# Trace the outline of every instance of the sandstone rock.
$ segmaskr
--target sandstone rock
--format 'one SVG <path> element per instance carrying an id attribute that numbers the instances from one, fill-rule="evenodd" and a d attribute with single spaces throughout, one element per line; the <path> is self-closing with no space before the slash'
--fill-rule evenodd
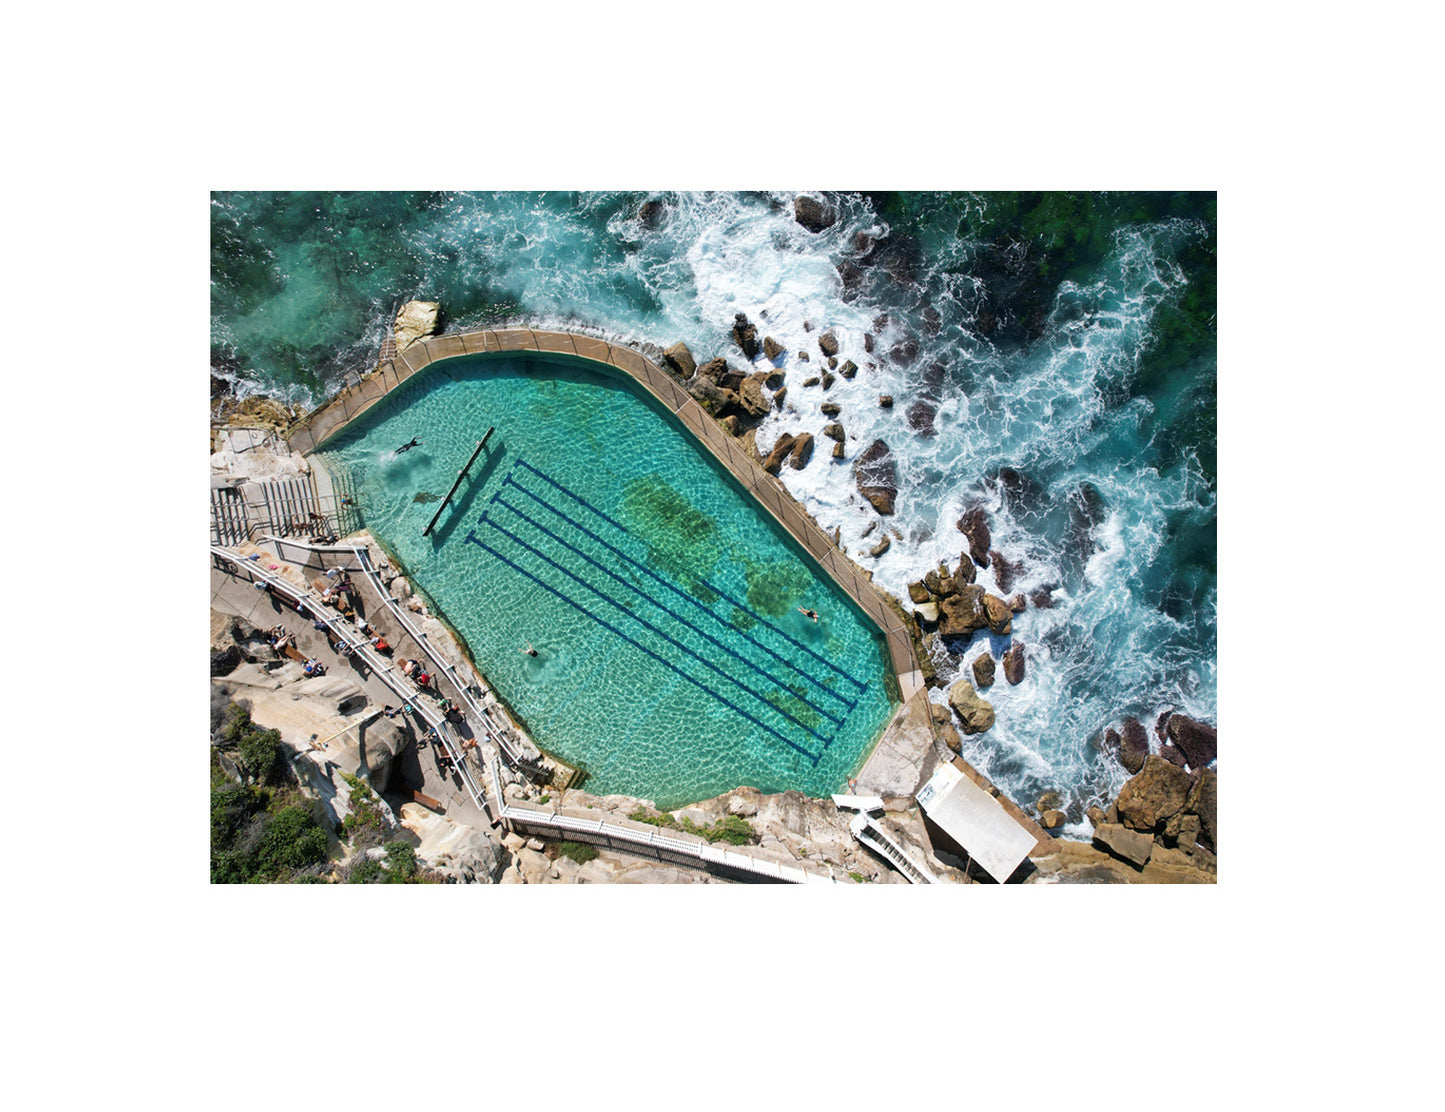
<path id="1" fill-rule="evenodd" d="M 736 414 L 732 414 L 722 419 L 718 424 L 731 436 L 736 437 L 740 435 L 743 430 L 739 418 Z"/>
<path id="2" fill-rule="evenodd" d="M 815 376 L 804 380 L 802 384 L 805 388 L 817 385 L 821 382 L 821 377 Z"/>
<path id="3" fill-rule="evenodd" d="M 1105 823 L 1096 827 L 1093 836 L 1093 842 L 1122 859 L 1142 869 L 1147 863 L 1154 849 L 1154 843 L 1152 837 L 1120 825 Z"/>
<path id="4" fill-rule="evenodd" d="M 736 410 L 740 404 L 740 397 L 733 391 L 719 386 L 704 377 L 700 376 L 687 386 L 689 394 L 707 411 L 718 418 Z"/>
<path id="5" fill-rule="evenodd" d="M 913 611 L 915 619 L 921 623 L 926 623 L 931 626 L 938 622 L 940 614 L 938 603 L 925 601 L 917 604 Z M 885 541 L 889 538 L 885 537 Z"/>
<path id="6" fill-rule="evenodd" d="M 838 370 L 838 361 L 836 356 L 830 355 L 827 359 L 828 368 L 831 370 Z"/>
<path id="7" fill-rule="evenodd" d="M 940 596 L 941 576 L 937 570 L 931 569 L 924 574 L 923 583 L 931 596 Z"/>
<path id="8" fill-rule="evenodd" d="M 984 605 L 988 625 L 992 633 L 1001 636 L 1005 636 L 1011 633 L 1012 610 L 1005 601 L 991 594 L 984 594 Z"/>
<path id="9" fill-rule="evenodd" d="M 733 339 L 743 351 L 746 357 L 751 360 L 757 355 L 760 349 L 756 329 L 751 323 L 745 313 L 738 312 L 735 317 L 732 333 Z"/>
<path id="10" fill-rule="evenodd" d="M 1027 607 L 1027 602 L 1023 593 L 1016 593 L 1009 601 L 1010 609 L 1016 614 L 1024 612 Z"/>
<path id="11" fill-rule="evenodd" d="M 670 370 L 684 380 L 691 379 L 697 371 L 697 366 L 693 356 L 686 344 L 682 342 L 678 342 L 666 349 L 663 354 L 663 361 L 666 368 Z"/>
<path id="12" fill-rule="evenodd" d="M 783 410 L 787 393 L 787 388 L 785 385 L 775 393 L 773 399 L 773 406 L 775 410 L 780 412 Z"/>
<path id="13" fill-rule="evenodd" d="M 832 451 L 832 458 L 836 460 L 841 460 L 845 458 L 845 450 L 843 442 L 838 442 L 834 444 Z"/>
<path id="14" fill-rule="evenodd" d="M 1201 773 L 1191 790 L 1185 806 L 1187 811 L 1199 817 L 1201 829 L 1198 841 L 1212 853 L 1217 853 L 1217 774 L 1214 770 L 1206 769 Z"/>
<path id="15" fill-rule="evenodd" d="M 875 558 L 880 556 L 888 550 L 891 544 L 890 536 L 884 535 L 879 542 L 870 549 L 868 554 Z"/>
<path id="16" fill-rule="evenodd" d="M 408 301 L 399 310 L 395 319 L 393 331 L 398 354 L 422 337 L 431 335 L 435 332 L 440 305 L 436 302 Z"/>
<path id="17" fill-rule="evenodd" d="M 877 439 L 855 461 L 855 478 L 858 490 L 874 507 L 880 514 L 893 514 L 897 488 L 895 465 L 889 448 L 883 440 Z"/>
<path id="18" fill-rule="evenodd" d="M 1201 833 L 1202 825 L 1198 815 L 1182 812 L 1170 818 L 1165 825 L 1164 836 L 1166 844 L 1189 850 L 1194 847 Z"/>
<path id="19" fill-rule="evenodd" d="M 1106 820 L 1105 813 L 1098 805 L 1090 805 L 1086 811 L 1086 817 L 1092 826 L 1096 828 L 1103 824 Z"/>
<path id="20" fill-rule="evenodd" d="M 841 413 L 841 407 L 838 403 L 824 403 L 820 405 L 820 410 L 825 416 L 836 417 Z"/>
<path id="21" fill-rule="evenodd" d="M 1167 723 L 1173 712 L 1171 709 L 1167 709 L 1158 716 L 1155 728 L 1156 736 L 1162 741 L 1167 740 Z"/>
<path id="22" fill-rule="evenodd" d="M 779 437 L 763 463 L 764 470 L 771 474 L 778 475 L 784 460 L 788 457 L 797 441 L 796 437 L 789 433 L 783 433 Z"/>
<path id="23" fill-rule="evenodd" d="M 879 400 L 879 404 L 881 408 L 892 409 L 894 402 L 892 395 L 880 395 Z"/>
<path id="24" fill-rule="evenodd" d="M 796 470 L 802 470 L 810 461 L 814 446 L 814 438 L 811 433 L 804 433 L 794 442 L 788 461 L 790 467 Z"/>
<path id="25" fill-rule="evenodd" d="M 1188 773 L 1172 765 L 1157 755 L 1151 755 L 1145 759 L 1142 770 L 1132 777 L 1121 789 L 1116 801 L 1121 822 L 1132 829 L 1151 833 L 1162 829 L 1166 821 L 1185 807 L 1194 781 Z"/>
<path id="26" fill-rule="evenodd" d="M 1063 805 L 1062 795 L 1057 791 L 1050 790 L 1042 793 L 1038 798 L 1035 805 L 1039 812 L 1052 809 L 1060 809 Z"/>
<path id="27" fill-rule="evenodd" d="M 1067 817 L 1064 811 L 1052 809 L 1041 812 L 1039 824 L 1044 830 L 1055 830 L 1063 826 Z"/>
<path id="28" fill-rule="evenodd" d="M 808 352 L 801 350 L 796 352 L 795 358 L 801 362 L 810 362 L 810 356 Z"/>
<path id="29" fill-rule="evenodd" d="M 1208 884 L 1217 882 L 1216 870 L 1212 863 L 1205 860 L 1206 851 L 1190 854 L 1181 849 L 1175 849 L 1156 844 L 1151 857 L 1139 879 L 1145 883 L 1176 884 Z"/>
<path id="30" fill-rule="evenodd" d="M 910 598 L 914 603 L 923 603 L 929 601 L 930 593 L 927 587 L 923 581 L 916 581 L 908 583 L 908 590 Z"/>
<path id="31" fill-rule="evenodd" d="M 972 735 L 985 731 L 993 725 L 995 718 L 993 706 L 986 700 L 979 696 L 971 684 L 963 680 L 958 680 L 949 688 L 947 696 L 949 704 L 959 719 L 964 733 Z"/>
<path id="32" fill-rule="evenodd" d="M 1217 732 L 1215 727 L 1197 721 L 1182 714 L 1174 713 L 1167 721 L 1167 734 L 1183 754 L 1191 768 L 1202 769 L 1217 757 Z"/>
<path id="33" fill-rule="evenodd" d="M 824 372 L 821 377 L 822 390 L 827 391 L 834 384 L 836 380 L 835 376 L 828 372 Z"/>
<path id="34" fill-rule="evenodd" d="M 786 378 L 785 373 L 780 370 L 775 369 L 763 372 L 765 376 L 764 380 L 769 389 L 776 390 L 782 388 Z"/>
<path id="35" fill-rule="evenodd" d="M 1129 772 L 1137 774 L 1142 768 L 1148 755 L 1148 743 L 1144 728 L 1137 719 L 1131 717 L 1124 720 L 1118 757 L 1120 762 Z"/>
<path id="36" fill-rule="evenodd" d="M 973 660 L 972 671 L 975 679 L 975 683 L 978 688 L 987 688 L 995 682 L 996 664 L 989 652 L 985 652 Z"/>
<path id="37" fill-rule="evenodd" d="M 748 793 L 749 789 L 740 789 L 730 797 L 727 808 L 728 814 L 740 817 L 751 817 L 757 814 L 758 804 L 756 796 Z"/>
<path id="38" fill-rule="evenodd" d="M 765 336 L 763 340 L 763 351 L 765 356 L 768 360 L 776 362 L 779 357 L 784 354 L 786 349 L 770 336 Z"/>
<path id="39" fill-rule="evenodd" d="M 1024 679 L 1025 673 L 1024 647 L 1023 643 L 1015 641 L 1005 653 L 1002 660 L 1005 677 L 1009 684 L 1017 685 Z"/>
<path id="40" fill-rule="evenodd" d="M 818 338 L 818 345 L 823 354 L 828 357 L 834 357 L 838 354 L 839 347 L 837 339 L 834 333 L 830 330 L 821 334 Z"/>
<path id="41" fill-rule="evenodd" d="M 965 586 L 958 594 L 943 600 L 940 634 L 944 638 L 967 637 L 988 625 L 988 617 L 984 604 L 985 591 L 980 585 Z"/>
<path id="42" fill-rule="evenodd" d="M 844 430 L 840 423 L 829 423 L 823 430 L 823 434 L 833 440 L 841 443 L 846 439 Z"/>
<path id="43" fill-rule="evenodd" d="M 797 222 L 811 232 L 818 233 L 836 223 L 837 214 L 831 205 L 824 200 L 810 195 L 802 194 L 794 197 L 794 217 Z"/>
<path id="44" fill-rule="evenodd" d="M 759 418 L 766 415 L 770 408 L 770 403 L 763 391 L 763 386 L 768 376 L 764 372 L 749 376 L 743 380 L 739 393 L 740 403 L 744 411 L 751 417 Z"/>
<path id="45" fill-rule="evenodd" d="M 723 358 L 717 357 L 698 367 L 696 377 L 709 380 L 716 385 L 725 373 L 729 373 L 731 369 Z"/>
<path id="46" fill-rule="evenodd" d="M 953 573 L 953 578 L 957 581 L 964 584 L 970 584 L 975 582 L 977 574 L 976 566 L 967 553 L 962 553 L 958 564 Z"/>
<path id="47" fill-rule="evenodd" d="M 856 376 L 858 368 L 856 364 L 850 360 L 845 360 L 839 369 L 839 373 L 845 378 L 850 380 Z"/>
<path id="48" fill-rule="evenodd" d="M 981 506 L 976 506 L 967 511 L 956 523 L 956 527 L 965 535 L 969 542 L 969 551 L 974 562 L 981 568 L 989 568 L 989 547 L 991 543 L 991 537 L 988 526 L 986 510 Z"/>

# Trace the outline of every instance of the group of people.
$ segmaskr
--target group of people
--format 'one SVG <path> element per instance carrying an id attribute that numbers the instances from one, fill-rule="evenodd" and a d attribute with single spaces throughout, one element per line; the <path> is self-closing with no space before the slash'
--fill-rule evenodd
<path id="1" fill-rule="evenodd" d="M 287 648 L 295 645 L 295 636 L 285 629 L 284 625 L 279 624 L 268 631 L 267 635 L 271 648 L 279 653 L 284 653 Z"/>

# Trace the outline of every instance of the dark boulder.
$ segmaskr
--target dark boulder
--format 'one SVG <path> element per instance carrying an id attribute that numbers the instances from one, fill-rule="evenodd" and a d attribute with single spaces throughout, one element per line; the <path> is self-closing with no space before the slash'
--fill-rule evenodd
<path id="1" fill-rule="evenodd" d="M 1168 736 L 1182 752 L 1191 768 L 1202 769 L 1217 757 L 1217 733 L 1216 728 L 1175 712 L 1169 719 L 1167 725 Z"/>
<path id="2" fill-rule="evenodd" d="M 717 357 L 697 367 L 697 376 L 717 384 L 723 375 L 731 371 L 725 359 Z"/>
<path id="3" fill-rule="evenodd" d="M 821 382 L 823 390 L 828 390 L 836 381 L 836 377 L 830 373 L 824 372 L 821 378 Z"/>
<path id="4" fill-rule="evenodd" d="M 992 549 L 989 554 L 996 582 L 1000 591 L 1005 592 L 1009 591 L 1018 577 L 1023 571 L 1023 561 L 1010 561 L 1000 552 Z"/>
<path id="5" fill-rule="evenodd" d="M 841 406 L 837 403 L 824 403 L 820 405 L 820 411 L 825 415 L 831 417 L 837 417 L 841 411 Z"/>
<path id="6" fill-rule="evenodd" d="M 855 461 L 855 479 L 858 491 L 882 514 L 892 514 L 898 489 L 894 460 L 886 443 L 880 439 L 874 441 Z"/>
<path id="7" fill-rule="evenodd" d="M 852 380 L 856 375 L 858 369 L 856 364 L 851 360 L 845 360 L 839 369 L 839 373 L 846 379 Z"/>
<path id="8" fill-rule="evenodd" d="M 697 377 L 688 387 L 689 394 L 707 411 L 717 417 L 722 417 L 738 409 L 741 400 L 734 391 L 720 387 L 704 377 Z"/>
<path id="9" fill-rule="evenodd" d="M 1033 593 L 1029 596 L 1029 600 L 1036 609 L 1050 609 L 1053 607 L 1052 592 L 1052 588 L 1043 588 Z"/>
<path id="10" fill-rule="evenodd" d="M 955 682 L 948 690 L 947 697 L 949 705 L 958 717 L 964 733 L 972 735 L 986 731 L 995 723 L 995 713 L 992 704 L 982 698 L 968 682 L 960 680 Z"/>
<path id="11" fill-rule="evenodd" d="M 824 200 L 810 195 L 802 194 L 794 198 L 794 217 L 797 222 L 811 232 L 818 233 L 832 226 L 837 222 L 837 214 L 831 204 Z"/>
<path id="12" fill-rule="evenodd" d="M 819 384 L 821 380 L 820 377 L 815 376 L 805 379 L 802 384 L 804 388 L 811 387 Z"/>
<path id="13" fill-rule="evenodd" d="M 735 317 L 732 333 L 733 339 L 743 351 L 749 360 L 755 358 L 760 349 L 756 328 L 752 325 L 745 313 L 738 312 Z"/>
<path id="14" fill-rule="evenodd" d="M 990 686 L 995 682 L 996 663 L 991 655 L 986 651 L 972 661 L 972 669 L 976 687 L 982 689 Z"/>
<path id="15" fill-rule="evenodd" d="M 763 340 L 763 351 L 766 358 L 771 361 L 776 361 L 779 357 L 785 353 L 785 348 L 770 336 L 765 336 Z"/>
<path id="16" fill-rule="evenodd" d="M 935 436 L 937 432 L 934 422 L 936 407 L 925 401 L 919 400 L 910 405 L 906 413 L 906 417 L 909 427 L 921 437 L 926 439 Z"/>
<path id="17" fill-rule="evenodd" d="M 929 601 L 930 597 L 930 592 L 923 581 L 915 581 L 908 584 L 908 590 L 911 600 L 916 603 L 925 603 Z"/>
<path id="18" fill-rule="evenodd" d="M 803 433 L 794 444 L 789 459 L 789 466 L 797 471 L 803 469 L 811 459 L 814 445 L 814 436 L 810 433 Z"/>
<path id="19" fill-rule="evenodd" d="M 775 411 L 781 411 L 784 407 L 788 388 L 784 386 L 777 390 L 773 397 L 773 403 Z"/>
<path id="20" fill-rule="evenodd" d="M 653 199 L 644 203 L 639 210 L 639 217 L 643 225 L 650 229 L 657 229 L 665 225 L 667 213 L 666 205 L 661 200 Z"/>
<path id="21" fill-rule="evenodd" d="M 1100 492 L 1091 483 L 1083 482 L 1068 495 L 1069 529 L 1068 548 L 1081 560 L 1085 559 L 1095 551 L 1091 531 L 1104 520 L 1104 504 Z"/>
<path id="22" fill-rule="evenodd" d="M 892 395 L 880 395 L 879 400 L 879 404 L 881 408 L 892 409 L 894 402 Z"/>
<path id="23" fill-rule="evenodd" d="M 211 650 L 210 669 L 210 675 L 214 677 L 227 675 L 238 667 L 243 660 L 242 654 L 238 646 L 231 644 L 222 649 L 215 649 Z"/>
<path id="24" fill-rule="evenodd" d="M 1182 768 L 1187 768 L 1187 761 L 1183 752 L 1173 745 L 1166 743 L 1160 747 L 1159 755 L 1177 767 Z"/>
<path id="25" fill-rule="evenodd" d="M 824 356 L 833 357 L 837 355 L 839 348 L 838 340 L 833 332 L 830 330 L 821 334 L 818 338 L 818 345 Z"/>
<path id="26" fill-rule="evenodd" d="M 1027 601 L 1024 594 L 1020 592 L 1015 594 L 1009 601 L 1010 608 L 1016 614 L 1024 612 L 1027 607 Z"/>
<path id="27" fill-rule="evenodd" d="M 1025 669 L 1024 646 L 1022 642 L 1015 641 L 1005 653 L 1002 660 L 1005 678 L 1010 685 L 1017 685 L 1025 678 Z"/>
<path id="28" fill-rule="evenodd" d="M 977 570 L 973 561 L 966 552 L 960 555 L 959 562 L 952 577 L 961 583 L 972 583 L 976 581 Z"/>
<path id="29" fill-rule="evenodd" d="M 845 433 L 841 424 L 835 423 L 830 423 L 823 428 L 823 435 L 831 439 L 841 443 L 846 439 Z"/>
<path id="30" fill-rule="evenodd" d="M 1147 736 L 1144 728 L 1137 718 L 1130 717 L 1124 720 L 1118 757 L 1121 763 L 1130 773 L 1136 773 L 1142 768 L 1149 753 Z"/>
<path id="31" fill-rule="evenodd" d="M 741 407 L 750 417 L 759 418 L 766 415 L 770 408 L 770 401 L 764 393 L 763 388 L 768 377 L 767 373 L 758 373 L 749 376 L 742 381 L 738 391 Z"/>
<path id="32" fill-rule="evenodd" d="M 975 506 L 966 511 L 956 524 L 956 528 L 968 538 L 970 555 L 975 563 L 982 568 L 989 568 L 989 551 L 991 540 L 986 511 L 983 506 Z"/>

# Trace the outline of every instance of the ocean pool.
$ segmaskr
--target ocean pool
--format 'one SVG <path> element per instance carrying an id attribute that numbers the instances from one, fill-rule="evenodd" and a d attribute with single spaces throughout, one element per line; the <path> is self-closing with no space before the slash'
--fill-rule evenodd
<path id="1" fill-rule="evenodd" d="M 559 357 L 490 355 L 446 360 L 424 369 L 322 447 L 316 457 L 354 492 L 367 525 L 466 640 L 475 662 L 542 748 L 588 772 L 587 791 L 641 796 L 671 808 L 748 784 L 769 793 L 793 788 L 817 797 L 841 789 L 897 707 L 883 637 L 773 519 L 642 389 L 582 361 Z M 491 426 L 496 429 L 429 538 L 421 535 L 476 445 Z M 800 605 L 818 612 L 817 624 L 796 610 Z"/>

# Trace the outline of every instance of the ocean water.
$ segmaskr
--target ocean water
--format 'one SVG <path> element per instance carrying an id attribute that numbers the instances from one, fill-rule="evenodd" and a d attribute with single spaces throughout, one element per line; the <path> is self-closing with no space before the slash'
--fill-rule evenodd
<path id="1" fill-rule="evenodd" d="M 589 792 L 643 796 L 669 809 L 747 784 L 769 793 L 794 788 L 819 797 L 841 789 L 895 708 L 883 638 L 825 577 L 813 574 L 797 547 L 678 427 L 628 385 L 556 359 L 491 357 L 447 361 L 425 370 L 323 446 L 319 457 L 355 496 L 367 522 L 465 638 L 471 655 L 543 748 L 587 770 Z M 488 428 L 496 430 L 429 536 L 422 533 Z M 796 611 L 799 606 L 818 612 L 817 623 Z"/>
<path id="2" fill-rule="evenodd" d="M 1098 747 L 1101 730 L 1129 713 L 1151 722 L 1165 708 L 1216 721 L 1215 210 L 1214 194 L 828 194 L 836 222 L 815 234 L 794 220 L 791 193 L 217 194 L 213 199 L 213 371 L 243 393 L 261 391 L 305 403 L 320 402 L 348 369 L 369 370 L 396 305 L 412 296 L 441 301 L 449 330 L 523 322 L 587 332 L 639 346 L 687 342 L 699 362 L 719 355 L 746 369 L 729 331 L 737 311 L 784 345 L 789 404 L 758 431 L 764 451 L 781 431 L 822 433 L 824 400 L 840 404 L 848 458 L 835 463 L 821 450 L 804 471 L 783 470 L 783 482 L 884 588 L 906 599 L 906 584 L 942 560 L 953 566 L 967 543 L 954 524 L 971 505 L 985 506 L 995 548 L 1021 567 L 1005 591 L 991 567 L 978 580 L 1003 594 L 1049 592 L 1050 608 L 1031 606 L 1014 620 L 1014 638 L 1026 644 L 1027 678 L 988 689 L 998 715 L 993 729 L 965 740 L 965 756 L 1025 806 L 1047 789 L 1062 792 L 1071 821 L 1118 790 L 1127 774 Z M 899 474 L 896 514 L 882 519 L 857 494 L 851 460 L 877 438 L 888 443 Z M 860 372 L 824 391 L 801 383 L 821 369 L 817 335 L 830 329 Z M 950 683 L 989 642 L 985 634 L 966 647 L 936 645 L 935 665 Z M 883 557 L 865 555 L 879 535 L 875 521 L 895 537 Z"/>

